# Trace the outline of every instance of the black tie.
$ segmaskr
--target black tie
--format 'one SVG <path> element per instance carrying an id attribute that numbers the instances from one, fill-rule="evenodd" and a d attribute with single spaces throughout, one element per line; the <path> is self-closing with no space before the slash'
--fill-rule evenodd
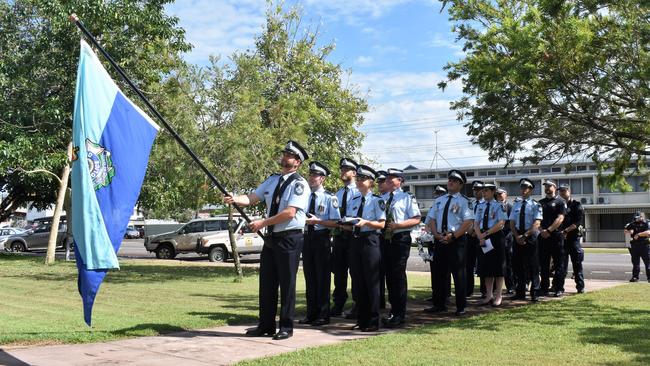
<path id="1" fill-rule="evenodd" d="M 489 230 L 488 223 L 490 208 L 490 202 L 487 202 L 483 219 L 482 231 L 484 231 L 484 232 Z"/>
<path id="2" fill-rule="evenodd" d="M 362 218 L 364 206 L 365 204 L 365 198 L 366 197 L 362 196 L 360 206 L 357 212 L 356 217 L 358 218 Z M 360 232 L 361 227 L 355 226 L 354 228 L 354 232 L 357 236 Z"/>
<path id="3" fill-rule="evenodd" d="M 312 215 L 315 215 L 315 207 L 316 197 L 316 193 L 311 193 L 311 198 L 309 206 L 308 213 Z M 314 230 L 314 225 L 308 225 L 308 235 L 312 234 Z"/>
<path id="4" fill-rule="evenodd" d="M 526 230 L 525 223 L 525 210 L 527 202 L 527 201 L 524 200 L 522 203 L 521 210 L 519 216 L 519 230 L 522 231 Z"/>
<path id="5" fill-rule="evenodd" d="M 347 202 L 347 197 L 349 189 L 347 186 L 344 189 L 344 194 L 343 192 L 342 200 L 340 208 L 340 215 L 341 217 L 345 217 L 346 216 Z"/>
<path id="6" fill-rule="evenodd" d="M 446 204 L 445 204 L 443 213 L 441 229 L 444 234 L 447 231 L 448 227 L 448 212 L 452 197 L 453 196 L 449 195 Z"/>
<path id="7" fill-rule="evenodd" d="M 278 184 L 277 184 L 273 193 L 271 205 L 269 212 L 268 218 L 275 216 L 278 213 L 280 197 L 279 196 L 280 189 L 284 181 L 284 177 L 280 177 Z M 269 225 L 267 229 L 267 232 L 272 233 L 274 225 Z"/>
<path id="8" fill-rule="evenodd" d="M 386 216 L 388 216 L 388 214 L 390 211 L 391 206 L 394 196 L 394 192 L 391 192 L 389 196 L 389 198 L 386 204 Z"/>

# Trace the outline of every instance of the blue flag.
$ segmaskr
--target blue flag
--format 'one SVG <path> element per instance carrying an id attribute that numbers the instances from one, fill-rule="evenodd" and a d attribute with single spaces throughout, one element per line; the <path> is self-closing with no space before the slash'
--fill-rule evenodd
<path id="1" fill-rule="evenodd" d="M 76 262 L 78 269 L 78 289 L 83 302 L 84 320 L 90 326 L 94 300 L 108 269 L 119 269 L 117 254 L 140 191 L 147 167 L 150 150 L 159 128 L 146 114 L 125 96 L 108 74 L 89 45 L 82 40 L 81 46 L 74 106 L 73 129 L 74 151 L 72 173 L 72 224 Z"/>

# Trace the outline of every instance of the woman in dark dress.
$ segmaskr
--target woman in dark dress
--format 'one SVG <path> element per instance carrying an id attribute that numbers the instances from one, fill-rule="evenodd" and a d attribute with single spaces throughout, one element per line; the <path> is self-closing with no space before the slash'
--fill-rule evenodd
<path id="1" fill-rule="evenodd" d="M 484 280 L 486 290 L 486 296 L 481 305 L 485 305 L 490 304 L 494 306 L 499 306 L 502 301 L 502 289 L 504 284 L 505 264 L 505 238 L 502 230 L 507 218 L 506 207 L 494 199 L 496 185 L 489 183 L 485 183 L 483 189 L 483 195 L 484 201 L 480 203 L 477 209 L 474 224 L 474 228 L 476 235 L 480 241 L 480 249 L 478 258 L 479 264 L 478 268 L 479 276 Z M 494 289 L 494 293 L 490 290 Z"/>

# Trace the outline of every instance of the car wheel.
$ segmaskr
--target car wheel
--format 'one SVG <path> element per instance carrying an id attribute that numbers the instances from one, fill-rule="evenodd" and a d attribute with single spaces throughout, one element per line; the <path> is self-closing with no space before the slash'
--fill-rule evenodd
<path id="1" fill-rule="evenodd" d="M 225 262 L 227 258 L 227 255 L 223 247 L 216 246 L 216 247 L 211 248 L 209 254 L 209 258 L 210 262 Z"/>
<path id="2" fill-rule="evenodd" d="M 159 259 L 173 259 L 176 255 L 174 248 L 169 244 L 163 244 L 158 246 L 156 250 L 156 257 Z"/>
<path id="3" fill-rule="evenodd" d="M 13 252 L 25 252 L 26 250 L 25 245 L 22 243 L 17 241 L 10 244 L 10 251 Z"/>

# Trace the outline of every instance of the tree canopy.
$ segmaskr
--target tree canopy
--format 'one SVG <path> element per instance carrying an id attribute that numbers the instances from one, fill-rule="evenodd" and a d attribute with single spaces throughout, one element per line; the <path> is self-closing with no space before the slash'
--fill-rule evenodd
<path id="1" fill-rule="evenodd" d="M 184 38 L 184 31 L 177 26 L 178 19 L 165 14 L 164 6 L 169 0 L 138 1 L 134 0 L 75 0 L 62 2 L 41 0 L 0 0 L 0 189 L 9 194 L 0 204 L 0 222 L 16 209 L 31 201 L 36 208 L 44 208 L 55 202 L 58 181 L 49 174 L 27 174 L 23 171 L 40 169 L 59 174 L 66 161 L 66 147 L 71 138 L 72 115 L 80 34 L 68 20 L 70 13 L 76 13 L 107 50 L 156 105 L 171 103 L 178 94 L 168 93 L 176 72 L 185 65 L 179 55 L 191 48 Z M 129 95 L 128 88 L 121 87 Z"/>
<path id="2" fill-rule="evenodd" d="M 236 52 L 227 63 L 216 57 L 211 57 L 209 66 L 203 68 L 195 67 L 181 81 L 191 89 L 196 109 L 196 122 L 200 140 L 192 145 L 228 190 L 242 193 L 254 188 L 272 173 L 278 171 L 277 160 L 281 149 L 289 138 L 298 141 L 308 150 L 311 160 L 318 160 L 337 171 L 339 158 L 358 152 L 363 136 L 358 130 L 367 107 L 366 102 L 342 82 L 347 73 L 341 66 L 326 60 L 334 47 L 331 43 L 319 47 L 318 32 L 300 26 L 301 14 L 294 8 L 283 10 L 281 6 L 270 4 L 267 10 L 265 27 L 255 40 L 254 49 Z M 142 195 L 144 207 L 160 207 L 157 201 L 177 192 L 165 188 L 170 183 L 164 174 L 151 174 Z M 189 183 L 194 185 L 193 197 L 201 202 L 216 202 L 219 196 L 204 178 L 198 177 Z M 154 163 L 154 169 L 177 169 L 178 165 Z M 332 187 L 338 182 L 335 178 L 329 180 Z M 306 173 L 308 164 L 303 164 L 302 172 Z"/>
<path id="3" fill-rule="evenodd" d="M 459 41 L 463 43 L 464 57 L 456 62 L 450 62 L 446 67 L 448 80 L 439 85 L 444 89 L 450 81 L 462 80 L 464 96 L 452 104 L 467 128 L 472 140 L 488 152 L 491 160 L 538 162 L 542 160 L 577 159 L 590 159 L 598 163 L 601 172 L 612 168 L 614 174 L 603 175 L 605 184 L 625 190 L 627 186 L 624 177 L 631 165 L 635 167 L 635 174 L 647 174 L 646 168 L 650 139 L 650 5 L 647 1 L 581 0 L 574 1 L 552 0 L 441 0 L 447 8 Z"/>

